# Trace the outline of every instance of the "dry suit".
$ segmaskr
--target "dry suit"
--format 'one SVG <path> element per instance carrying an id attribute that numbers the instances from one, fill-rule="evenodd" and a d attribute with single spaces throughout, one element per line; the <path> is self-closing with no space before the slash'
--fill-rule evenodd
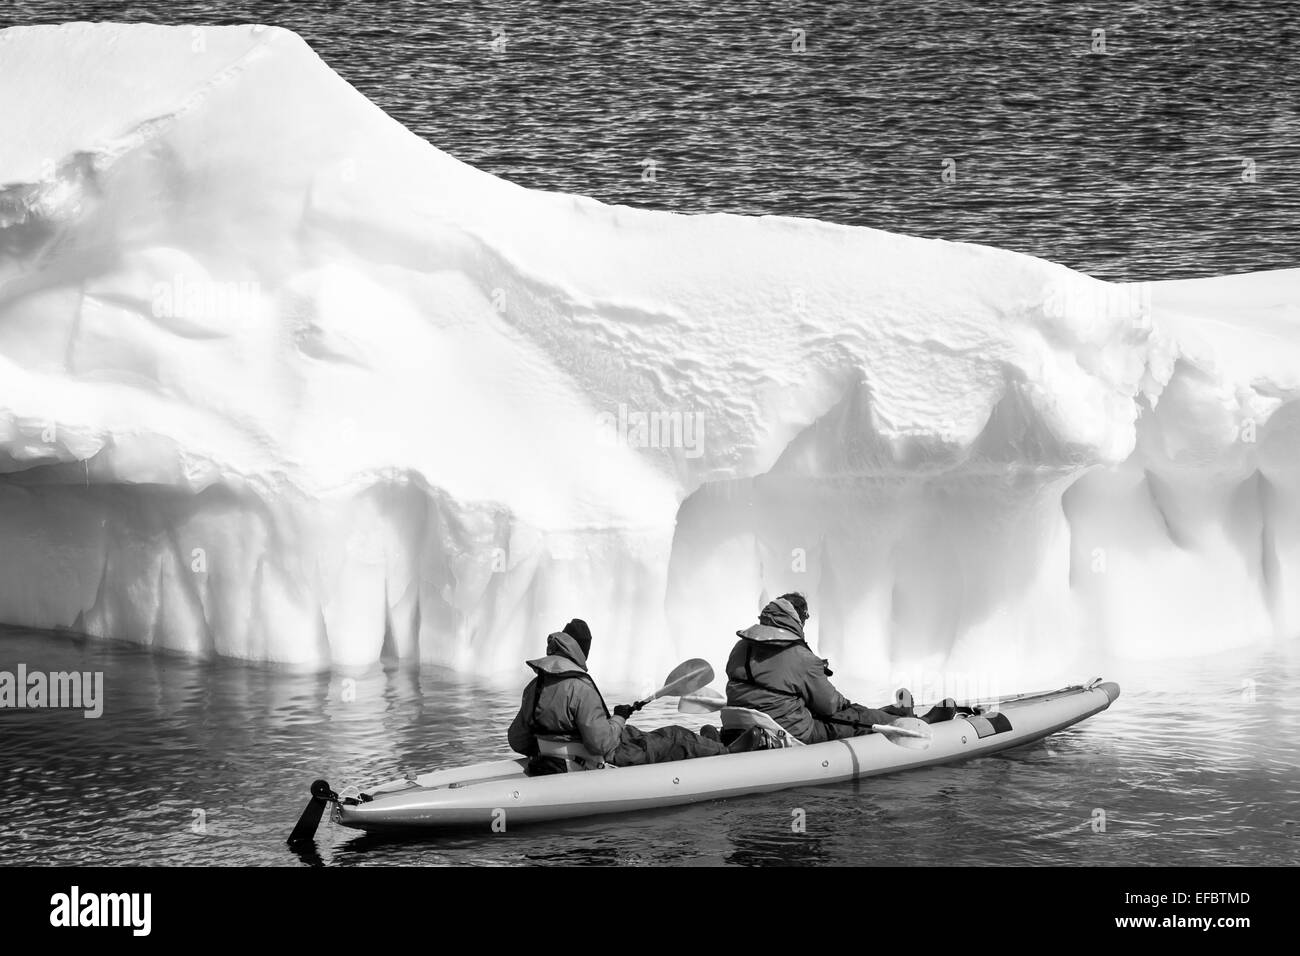
<path id="1" fill-rule="evenodd" d="M 570 738 L 580 741 L 587 751 L 618 767 L 717 755 L 728 752 L 720 743 L 700 736 L 686 728 L 675 725 L 646 732 L 626 724 L 622 717 L 612 716 L 587 669 L 585 656 L 575 637 L 559 631 L 548 636 L 547 656 L 526 662 L 538 675 L 525 687 L 519 712 L 508 730 L 508 741 L 514 751 L 532 758 L 538 758 L 537 735 Z M 533 772 L 545 772 L 545 762 L 534 759 Z"/>
<path id="2" fill-rule="evenodd" d="M 871 733 L 869 725 L 890 723 L 907 712 L 895 708 L 879 710 L 851 703 L 830 683 L 827 661 L 816 656 L 805 641 L 801 619 L 791 603 L 778 598 L 765 606 L 756 625 L 736 633 L 740 639 L 731 652 L 726 667 L 728 704 L 763 711 L 804 744 Z"/>

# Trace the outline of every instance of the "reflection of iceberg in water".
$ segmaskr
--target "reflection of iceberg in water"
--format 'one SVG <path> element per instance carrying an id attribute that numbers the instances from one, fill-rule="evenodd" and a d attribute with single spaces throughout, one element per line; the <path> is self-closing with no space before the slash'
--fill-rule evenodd
<path id="1" fill-rule="evenodd" d="M 718 659 L 763 595 L 797 587 L 811 595 L 816 640 L 849 677 L 918 663 L 1032 680 L 1087 650 L 1151 657 L 1293 637 L 1300 628 L 1300 271 L 1119 287 L 1014 253 L 795 219 L 667 215 L 522 189 L 458 163 L 392 122 L 286 31 L 211 27 L 197 49 L 191 29 L 81 25 L 0 32 L 0 100 L 10 127 L 0 165 L 0 405 L 0 622 L 69 628 L 191 652 L 309 663 L 364 663 L 388 653 L 484 672 L 514 670 L 547 630 L 578 613 L 597 629 L 602 674 L 643 677 L 685 651 Z"/>

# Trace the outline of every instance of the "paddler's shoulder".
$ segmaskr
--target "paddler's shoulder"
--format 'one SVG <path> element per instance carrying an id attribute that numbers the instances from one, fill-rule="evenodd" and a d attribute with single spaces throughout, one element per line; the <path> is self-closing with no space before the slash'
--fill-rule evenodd
<path id="1" fill-rule="evenodd" d="M 526 661 L 526 665 L 541 676 L 562 677 L 568 676 L 584 678 L 589 678 L 587 671 L 579 664 L 561 655 L 548 655 L 543 657 Z"/>
<path id="2" fill-rule="evenodd" d="M 797 635 L 785 629 L 759 623 L 743 630 L 735 632 L 741 640 L 762 644 L 778 645 L 785 644 L 800 644 L 803 640 Z"/>

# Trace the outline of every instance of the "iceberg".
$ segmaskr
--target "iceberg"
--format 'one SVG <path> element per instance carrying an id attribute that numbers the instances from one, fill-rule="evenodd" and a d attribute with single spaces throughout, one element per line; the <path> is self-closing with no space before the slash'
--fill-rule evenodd
<path id="1" fill-rule="evenodd" d="M 514 673 L 549 631 L 576 615 L 592 623 L 602 675 L 643 679 L 681 655 L 720 659 L 764 598 L 795 588 L 810 596 L 812 641 L 850 679 L 911 667 L 1000 673 L 1011 687 L 1099 654 L 1152 659 L 1296 638 L 1300 618 L 1300 271 L 1117 285 L 1024 254 L 795 218 L 673 214 L 524 189 L 460 163 L 391 120 L 283 28 L 75 24 L 0 31 L 0 374 L 0 623 L 128 640 L 162 649 L 319 667 L 412 659 L 480 674 Z"/>

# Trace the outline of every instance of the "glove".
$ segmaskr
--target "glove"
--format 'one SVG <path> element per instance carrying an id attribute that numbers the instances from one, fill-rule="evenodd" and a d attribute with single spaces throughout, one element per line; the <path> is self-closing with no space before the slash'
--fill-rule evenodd
<path id="1" fill-rule="evenodd" d="M 629 704 L 622 704 L 616 706 L 613 710 L 614 716 L 622 718 L 625 720 L 629 719 L 635 712 L 634 706 Z"/>

